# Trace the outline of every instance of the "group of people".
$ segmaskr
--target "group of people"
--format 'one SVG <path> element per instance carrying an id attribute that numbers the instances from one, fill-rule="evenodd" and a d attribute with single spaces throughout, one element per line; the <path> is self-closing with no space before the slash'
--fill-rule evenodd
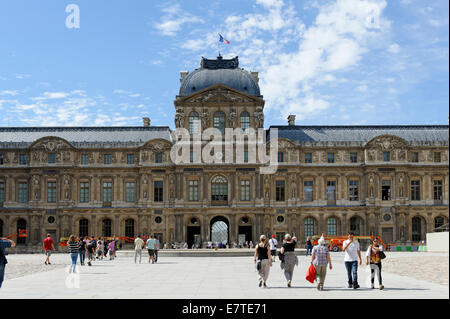
<path id="1" fill-rule="evenodd" d="M 254 259 L 259 275 L 259 287 L 267 287 L 267 280 L 269 276 L 270 268 L 275 261 L 278 244 L 274 236 L 267 242 L 266 235 L 261 235 L 260 240 L 255 250 Z M 361 287 L 358 283 L 358 260 L 360 266 L 362 263 L 359 241 L 354 240 L 354 233 L 350 232 L 347 239 L 343 242 L 344 258 L 344 263 L 346 268 L 348 279 L 348 288 L 357 289 Z M 318 245 L 311 248 L 311 264 L 314 268 L 317 282 L 317 288 L 319 291 L 323 290 L 325 280 L 327 272 L 327 265 L 331 271 L 333 269 L 328 247 L 326 241 L 323 236 L 318 241 Z M 297 238 L 290 235 L 286 234 L 278 256 L 281 261 L 281 268 L 284 272 L 288 287 L 291 287 L 294 269 L 298 264 L 298 259 L 295 253 Z M 379 289 L 385 289 L 382 283 L 381 270 L 381 261 L 384 257 L 383 248 L 375 237 L 366 252 L 366 265 L 370 265 L 371 273 L 371 288 L 374 289 L 375 271 L 378 275 Z"/>
<path id="2" fill-rule="evenodd" d="M 137 257 L 139 257 L 139 263 L 141 263 L 142 259 L 142 250 L 146 248 L 147 248 L 148 254 L 149 256 L 148 263 L 153 263 L 151 264 L 157 263 L 158 259 L 158 253 L 160 249 L 160 242 L 157 237 L 155 237 L 151 235 L 149 235 L 147 240 L 146 242 L 138 235 L 135 239 L 134 243 L 135 247 L 134 262 L 137 263 Z"/>

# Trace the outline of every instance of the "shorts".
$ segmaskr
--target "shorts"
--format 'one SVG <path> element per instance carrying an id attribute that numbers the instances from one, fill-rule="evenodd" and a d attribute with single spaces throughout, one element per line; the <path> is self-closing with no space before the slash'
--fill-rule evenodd
<path id="1" fill-rule="evenodd" d="M 148 252 L 149 256 L 153 256 L 154 254 L 154 249 L 148 249 Z"/>
<path id="2" fill-rule="evenodd" d="M 52 252 L 51 250 L 45 250 L 45 255 L 48 257 L 50 257 Z"/>

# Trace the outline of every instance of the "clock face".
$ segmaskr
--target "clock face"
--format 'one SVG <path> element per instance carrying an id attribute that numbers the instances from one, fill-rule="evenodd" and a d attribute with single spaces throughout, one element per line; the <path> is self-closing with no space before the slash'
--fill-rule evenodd
<path id="1" fill-rule="evenodd" d="M 391 219 L 391 215 L 389 214 L 385 214 L 383 217 L 384 221 L 390 221 Z"/>

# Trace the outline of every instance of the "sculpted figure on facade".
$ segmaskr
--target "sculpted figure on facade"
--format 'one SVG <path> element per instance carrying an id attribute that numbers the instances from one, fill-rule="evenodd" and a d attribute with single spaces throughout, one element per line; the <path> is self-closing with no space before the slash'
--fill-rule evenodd
<path id="1" fill-rule="evenodd" d="M 233 107 L 230 111 L 229 116 L 229 127 L 233 128 L 235 127 L 236 113 L 235 109 Z"/>
<path id="2" fill-rule="evenodd" d="M 264 115 L 263 111 L 261 107 L 257 107 L 255 112 L 254 113 L 256 128 L 263 128 L 264 124 Z"/>
<path id="3" fill-rule="evenodd" d="M 209 114 L 208 110 L 204 108 L 202 111 L 201 115 L 201 119 L 202 127 L 205 128 L 209 127 Z"/>
<path id="4" fill-rule="evenodd" d="M 183 127 L 184 121 L 185 116 L 184 111 L 182 108 L 178 108 L 176 111 L 175 118 L 175 122 L 176 128 L 180 128 Z"/>

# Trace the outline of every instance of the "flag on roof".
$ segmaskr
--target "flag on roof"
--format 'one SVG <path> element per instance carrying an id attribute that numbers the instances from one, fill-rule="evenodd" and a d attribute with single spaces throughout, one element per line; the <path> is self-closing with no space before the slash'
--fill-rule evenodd
<path id="1" fill-rule="evenodd" d="M 231 43 L 227 40 L 219 33 L 219 42 L 223 42 L 221 43 L 226 42 L 224 43 L 229 44 Z"/>

